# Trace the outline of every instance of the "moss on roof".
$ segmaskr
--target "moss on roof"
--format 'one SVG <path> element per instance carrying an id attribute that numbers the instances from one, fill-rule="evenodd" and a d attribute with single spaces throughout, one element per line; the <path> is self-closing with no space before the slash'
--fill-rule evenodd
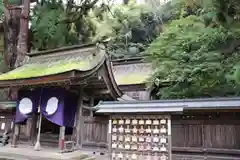
<path id="1" fill-rule="evenodd" d="M 115 79 L 117 84 L 120 85 L 127 85 L 138 84 L 142 84 L 146 83 L 146 81 L 149 77 L 150 75 L 149 74 L 145 74 L 139 73 L 140 74 L 134 73 L 127 73 L 125 74 L 124 74 L 120 76 L 116 76 Z"/>
<path id="2" fill-rule="evenodd" d="M 144 84 L 146 83 L 148 78 L 150 77 L 152 73 L 152 69 L 151 64 L 147 63 L 133 63 L 131 64 L 119 64 L 114 66 L 113 69 L 115 79 L 117 84 L 120 85 L 127 85 L 140 84 Z"/>
<path id="3" fill-rule="evenodd" d="M 35 78 L 45 76 L 53 75 L 62 73 L 75 70 L 80 71 L 87 71 L 92 69 L 98 65 L 105 57 L 105 53 L 104 52 L 100 52 L 96 54 L 89 54 L 88 56 L 82 57 L 84 56 L 68 58 L 56 61 L 54 61 L 48 62 L 50 61 L 36 63 L 26 64 L 16 69 L 1 75 L 0 76 L 0 81 L 7 80 L 14 80 L 31 78 Z"/>

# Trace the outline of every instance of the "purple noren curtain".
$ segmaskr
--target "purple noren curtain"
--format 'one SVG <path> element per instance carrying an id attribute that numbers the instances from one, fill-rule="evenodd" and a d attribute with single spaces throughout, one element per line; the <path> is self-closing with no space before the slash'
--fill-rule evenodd
<path id="1" fill-rule="evenodd" d="M 58 125 L 60 126 L 73 127 L 74 125 L 75 116 L 77 104 L 77 97 L 75 94 L 71 93 L 64 89 L 60 88 L 45 88 L 42 90 L 41 99 L 41 111 L 44 117 L 53 123 Z"/>
<path id="2" fill-rule="evenodd" d="M 15 123 L 23 123 L 26 119 L 32 115 L 32 113 L 37 112 L 37 110 L 39 103 L 40 94 L 40 90 L 20 90 L 18 93 L 18 100 L 16 110 Z"/>

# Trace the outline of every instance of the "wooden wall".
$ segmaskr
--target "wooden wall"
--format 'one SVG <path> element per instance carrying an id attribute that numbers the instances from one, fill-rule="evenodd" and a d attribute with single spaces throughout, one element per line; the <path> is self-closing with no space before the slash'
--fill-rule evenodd
<path id="1" fill-rule="evenodd" d="M 128 91 L 124 92 L 125 94 L 133 98 L 133 99 L 140 100 L 149 100 L 150 98 L 150 92 L 148 91 L 143 91 L 139 90 L 141 91 Z"/>
<path id="2" fill-rule="evenodd" d="M 190 113 L 182 115 L 172 115 L 172 160 L 240 160 L 240 113 L 233 113 L 228 112 L 224 113 Z M 84 126 L 80 128 L 84 130 L 84 134 L 82 144 L 83 148 L 92 149 L 98 149 L 102 148 L 107 149 L 108 143 L 108 139 L 107 135 L 108 131 L 108 123 L 109 117 L 104 115 L 100 116 L 89 116 L 89 113 L 85 111 L 84 118 Z M 42 140 L 41 144 L 44 145 L 44 141 L 53 144 L 54 147 L 57 147 L 58 141 L 58 134 L 42 134 L 41 140 Z M 70 140 L 73 137 L 70 135 L 66 136 L 66 140 Z"/>
<path id="3" fill-rule="evenodd" d="M 173 160 L 236 160 L 240 160 L 240 114 L 228 113 L 223 113 L 219 114 L 215 113 L 202 114 L 190 113 L 191 114 L 179 115 L 172 115 L 172 144 Z M 97 148 L 107 148 L 107 144 L 108 140 L 107 138 L 108 128 L 108 116 L 92 116 L 84 115 L 84 130 L 83 147 L 92 149 Z"/>
<path id="4" fill-rule="evenodd" d="M 85 116 L 84 119 L 84 128 L 83 126 L 84 132 L 83 143 L 83 147 L 98 148 L 107 148 L 107 142 L 108 124 L 108 116 L 95 116 L 93 117 L 89 116 Z"/>
<path id="5" fill-rule="evenodd" d="M 201 160 L 205 159 L 210 160 L 225 160 L 230 159 L 234 160 L 236 159 L 240 159 L 240 115 L 232 113 L 223 113 L 219 114 L 215 113 L 216 114 L 198 115 L 190 114 L 183 116 L 172 116 L 172 138 L 173 156 L 173 160 Z"/>

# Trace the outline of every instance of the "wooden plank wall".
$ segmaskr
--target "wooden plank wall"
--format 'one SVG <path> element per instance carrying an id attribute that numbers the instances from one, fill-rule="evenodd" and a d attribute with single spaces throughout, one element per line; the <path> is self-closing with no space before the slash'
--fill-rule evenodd
<path id="1" fill-rule="evenodd" d="M 223 114 L 203 115 L 194 115 L 182 116 L 173 116 L 172 125 L 172 132 L 173 160 L 201 160 L 205 159 L 210 160 L 225 160 L 230 159 L 234 160 L 236 159 L 240 159 L 240 116 L 228 113 L 221 113 Z"/>
<path id="2" fill-rule="evenodd" d="M 148 91 L 128 91 L 124 92 L 125 94 L 133 98 L 133 99 L 140 100 L 149 100 L 150 98 L 150 92 Z"/>
<path id="3" fill-rule="evenodd" d="M 89 116 L 85 116 L 84 119 L 84 128 L 83 126 L 84 132 L 84 136 L 83 147 L 100 148 L 107 148 L 107 141 L 108 123 L 108 116 L 95 116 L 93 117 Z"/>

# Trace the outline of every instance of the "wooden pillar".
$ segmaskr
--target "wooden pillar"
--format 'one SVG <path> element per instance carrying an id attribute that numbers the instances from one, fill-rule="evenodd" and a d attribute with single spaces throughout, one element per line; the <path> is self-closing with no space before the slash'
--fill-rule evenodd
<path id="1" fill-rule="evenodd" d="M 80 91 L 79 96 L 77 109 L 76 116 L 76 148 L 82 148 L 83 138 L 84 131 L 83 112 L 83 88 L 81 88 Z"/>
<path id="2" fill-rule="evenodd" d="M 37 109 L 39 109 L 39 113 L 40 113 L 39 117 L 38 126 L 38 132 L 36 142 L 34 146 L 34 150 L 39 151 L 41 150 L 40 137 L 41 139 L 41 133 L 42 119 L 42 113 L 40 111 L 40 107 Z"/>
<path id="3" fill-rule="evenodd" d="M 90 100 L 90 107 L 94 107 L 94 97 L 91 97 Z M 93 110 L 89 110 L 91 118 L 92 116 L 93 118 Z"/>
<path id="4" fill-rule="evenodd" d="M 32 145 L 34 145 L 36 141 L 37 126 L 37 115 L 38 114 L 34 113 L 33 112 L 31 125 L 30 136 L 30 141 Z"/>
<path id="5" fill-rule="evenodd" d="M 31 134 L 32 122 L 32 118 L 28 118 L 26 122 L 26 130 L 25 134 L 27 137 L 28 142 L 30 142 L 31 138 Z"/>
<path id="6" fill-rule="evenodd" d="M 64 149 L 65 137 L 65 126 L 61 126 L 60 128 L 59 137 L 59 146 L 60 152 L 63 152 L 65 148 Z"/>
<path id="7" fill-rule="evenodd" d="M 19 138 L 20 130 L 20 124 L 15 124 L 14 126 L 14 130 L 12 143 L 12 147 L 16 148 L 17 147 L 17 143 Z"/>
<path id="8" fill-rule="evenodd" d="M 12 122 L 10 118 L 7 116 L 6 115 L 5 128 L 4 126 L 5 133 L 7 130 L 7 132 L 12 130 L 11 126 L 11 122 Z"/>

